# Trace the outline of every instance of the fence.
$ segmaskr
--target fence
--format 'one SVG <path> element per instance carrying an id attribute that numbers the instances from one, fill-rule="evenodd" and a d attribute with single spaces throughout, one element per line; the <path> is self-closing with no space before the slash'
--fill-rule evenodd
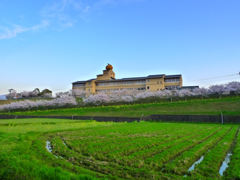
<path id="1" fill-rule="evenodd" d="M 139 121 L 137 122 L 144 120 L 144 121 L 165 122 L 178 122 L 207 123 L 222 123 L 226 124 L 231 123 L 240 123 L 240 116 L 232 116 L 224 115 L 226 116 L 216 115 L 161 115 L 155 114 L 157 115 L 153 115 L 142 117 L 113 117 L 93 116 L 25 116 L 19 115 L 21 116 L 11 115 L 0 115 L 0 119 L 13 119 L 34 118 L 50 118 L 61 119 L 82 120 L 95 120 L 101 122 L 106 122 L 110 121 L 117 122 L 128 122 Z"/>
<path id="2" fill-rule="evenodd" d="M 240 123 L 240 116 L 232 116 L 224 115 L 226 116 L 216 115 L 149 115 L 151 116 L 147 117 L 149 121 L 166 122 L 190 122 L 207 123 L 225 123 L 223 124 L 230 123 Z"/>

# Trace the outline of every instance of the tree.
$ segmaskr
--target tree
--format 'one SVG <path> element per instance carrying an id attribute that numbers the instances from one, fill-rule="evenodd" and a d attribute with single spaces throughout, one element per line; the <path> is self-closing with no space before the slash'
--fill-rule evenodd
<path id="1" fill-rule="evenodd" d="M 225 90 L 225 86 L 223 85 L 213 85 L 209 87 L 209 92 L 212 94 L 218 95 L 222 95 Z"/>
<path id="2" fill-rule="evenodd" d="M 13 89 L 9 89 L 8 92 L 9 90 L 9 94 L 6 95 L 7 99 L 15 99 L 17 96 L 17 91 Z"/>
<path id="3" fill-rule="evenodd" d="M 231 82 L 227 84 L 226 85 L 226 91 L 228 91 L 232 94 L 240 94 L 240 82 L 239 82 L 233 81 L 235 82 Z"/>
<path id="4" fill-rule="evenodd" d="M 53 97 L 52 96 L 52 91 L 48 89 L 44 89 L 39 95 L 42 97 L 49 98 Z"/>
<path id="5" fill-rule="evenodd" d="M 40 90 L 37 88 L 36 88 L 31 92 L 30 96 L 33 97 L 38 97 L 40 94 Z"/>

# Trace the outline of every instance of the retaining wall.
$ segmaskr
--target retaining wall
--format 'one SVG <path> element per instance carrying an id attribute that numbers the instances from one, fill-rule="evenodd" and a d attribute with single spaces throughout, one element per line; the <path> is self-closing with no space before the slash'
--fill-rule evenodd
<path id="1" fill-rule="evenodd" d="M 101 122 L 113 121 L 114 122 L 129 122 L 145 120 L 145 121 L 166 122 L 190 122 L 211 123 L 222 123 L 222 117 L 219 115 L 153 115 L 142 117 L 143 118 L 137 117 L 113 117 L 93 116 L 28 116 L 4 115 L 0 115 L 0 119 L 10 119 L 31 118 L 50 118 L 61 119 L 82 120 L 95 120 Z M 229 116 L 225 115 L 227 116 L 223 116 L 223 122 L 224 124 L 229 123 L 240 123 L 240 116 Z"/>
<path id="2" fill-rule="evenodd" d="M 0 119 L 17 119 L 34 118 L 46 118 L 63 119 L 80 120 L 95 120 L 101 122 L 113 121 L 114 122 L 130 122 L 137 121 L 141 120 L 139 118 L 125 117 L 112 117 L 94 116 L 26 116 L 18 115 L 20 116 L 12 115 L 0 115 Z"/>
<path id="3" fill-rule="evenodd" d="M 221 115 L 152 115 L 148 117 L 147 116 L 148 120 L 162 122 L 193 122 L 210 123 L 222 123 L 222 120 L 224 124 L 227 123 L 240 123 L 240 116 L 228 116 L 226 115 L 221 117 Z"/>

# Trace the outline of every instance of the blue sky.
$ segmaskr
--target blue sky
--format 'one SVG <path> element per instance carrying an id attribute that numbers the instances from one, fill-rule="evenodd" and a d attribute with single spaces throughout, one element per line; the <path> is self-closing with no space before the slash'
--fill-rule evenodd
<path id="1" fill-rule="evenodd" d="M 183 74 L 184 85 L 194 85 L 207 86 L 211 84 L 223 83 L 234 80 L 239 81 L 240 77 L 235 74 L 240 71 L 240 0 L 234 0 L 38 0 L 34 1 L 30 0 L 1 0 L 0 5 L 0 94 L 7 93 L 8 89 L 13 88 L 19 91 L 32 89 L 36 87 L 42 88 L 49 88 L 55 91 L 62 91 L 70 89 L 73 81 L 90 79 L 101 73 L 107 63 L 112 63 L 117 78 L 143 76 L 153 74 Z M 220 77 L 215 79 L 211 77 Z"/>

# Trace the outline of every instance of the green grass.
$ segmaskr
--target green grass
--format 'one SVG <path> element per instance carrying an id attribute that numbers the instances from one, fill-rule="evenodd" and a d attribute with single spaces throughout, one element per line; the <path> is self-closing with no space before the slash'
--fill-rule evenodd
<path id="1" fill-rule="evenodd" d="M 0 105 L 7 104 L 14 102 L 16 102 L 16 100 L 0 100 Z"/>
<path id="2" fill-rule="evenodd" d="M 212 151 L 207 152 L 205 155 L 203 162 L 198 165 L 197 166 L 195 170 L 191 175 L 193 177 L 197 177 L 201 178 L 205 177 L 212 178 L 212 179 L 219 178 L 220 176 L 218 173 L 221 165 L 224 160 L 225 156 L 230 148 L 233 141 L 236 133 L 237 127 L 233 127 L 222 139 L 215 147 L 210 150 Z"/>
<path id="3" fill-rule="evenodd" d="M 188 176 L 185 178 L 218 179 L 223 178 L 235 179 L 239 178 L 240 171 L 239 166 L 239 136 L 235 136 L 239 125 L 200 124 L 188 123 L 167 123 L 145 122 L 121 123 L 88 121 L 84 121 L 52 119 L 17 119 L 15 120 L 0 120 L 0 179 L 90 179 L 183 179 L 184 174 Z M 223 177 L 220 177 L 218 173 L 220 166 L 233 142 L 236 142 L 236 148 L 233 149 L 233 159 L 230 164 Z M 204 160 L 192 172 L 188 172 L 188 168 L 204 154 Z M 52 152 L 47 152 L 46 145 L 47 140 L 51 143 Z"/>
<path id="4" fill-rule="evenodd" d="M 170 102 L 152 103 L 125 105 L 102 106 L 96 107 L 90 107 L 68 108 L 58 109 L 44 110 L 26 111 L 7 113 L 5 114 L 22 115 L 27 115 L 60 116 L 116 116 L 139 117 L 143 115 L 145 116 L 153 114 L 176 114 L 209 115 L 217 115 L 222 112 L 226 115 L 240 115 L 240 97 L 237 96 L 233 97 L 227 97 L 211 99 L 198 99 L 183 101 Z"/>
<path id="5" fill-rule="evenodd" d="M 235 148 L 233 150 L 233 155 L 231 157 L 231 161 L 230 161 L 228 169 L 226 170 L 224 174 L 225 174 L 226 179 L 230 179 L 228 180 L 235 179 L 240 179 L 240 135 L 238 135 L 238 136 L 235 143 Z"/>
<path id="6" fill-rule="evenodd" d="M 91 127 L 103 126 L 107 126 L 112 123 L 99 123 L 92 121 L 75 121 L 52 119 L 19 119 L 17 120 L 0 120 L 0 179 L 92 179 L 97 176 L 95 172 L 92 172 L 80 167 L 74 167 L 70 164 L 59 160 L 55 160 L 52 154 L 48 153 L 45 148 L 45 142 L 41 139 L 46 133 L 55 132 L 53 133 L 64 131 L 85 129 Z M 33 148 L 37 146 L 38 150 L 37 151 Z"/>

